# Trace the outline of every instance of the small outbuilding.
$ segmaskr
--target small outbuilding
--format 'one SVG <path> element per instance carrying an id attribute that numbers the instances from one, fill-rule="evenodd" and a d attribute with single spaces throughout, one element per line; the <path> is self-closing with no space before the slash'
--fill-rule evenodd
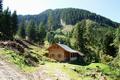
<path id="1" fill-rule="evenodd" d="M 53 44 L 48 48 L 49 54 L 48 52 L 48 57 L 54 59 L 58 61 L 72 61 L 76 60 L 80 57 L 84 56 L 81 52 L 74 50 L 67 46 L 67 45 L 56 43 L 57 44 Z"/>

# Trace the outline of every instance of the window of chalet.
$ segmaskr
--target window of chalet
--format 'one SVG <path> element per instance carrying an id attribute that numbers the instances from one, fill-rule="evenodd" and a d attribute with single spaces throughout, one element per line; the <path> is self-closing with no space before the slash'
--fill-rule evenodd
<path id="1" fill-rule="evenodd" d="M 75 53 L 74 52 L 73 57 L 76 57 L 77 55 L 77 53 Z"/>
<path id="2" fill-rule="evenodd" d="M 74 53 L 73 56 L 74 57 L 77 55 Z"/>
<path id="3" fill-rule="evenodd" d="M 60 54 L 58 54 L 58 58 L 61 58 L 63 56 Z"/>
<path id="4" fill-rule="evenodd" d="M 53 54 L 51 54 L 51 57 L 55 57 L 55 55 Z"/>
<path id="5" fill-rule="evenodd" d="M 69 54 L 71 55 L 72 58 L 74 56 L 72 54 L 74 53 Z"/>
<path id="6" fill-rule="evenodd" d="M 71 57 L 76 57 L 78 55 L 75 53 L 71 53 Z"/>
<path id="7" fill-rule="evenodd" d="M 57 49 L 60 47 L 56 46 Z"/>
<path id="8" fill-rule="evenodd" d="M 74 57 L 74 53 L 73 52 L 72 57 Z"/>

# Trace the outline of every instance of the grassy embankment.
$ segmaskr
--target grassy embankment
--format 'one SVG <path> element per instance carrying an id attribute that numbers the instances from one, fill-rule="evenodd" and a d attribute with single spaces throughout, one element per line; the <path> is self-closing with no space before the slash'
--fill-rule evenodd
<path id="1" fill-rule="evenodd" d="M 52 63 L 50 59 L 45 57 L 44 54 L 47 53 L 46 48 L 40 47 L 42 48 L 35 46 L 31 45 L 30 47 L 29 45 L 32 56 L 40 56 L 39 59 L 39 63 L 37 67 L 30 66 L 26 65 L 25 60 L 25 58 L 24 57 L 19 55 L 15 52 L 11 50 L 3 48 L 0 48 L 0 54 L 3 59 L 9 62 L 15 63 L 19 68 L 28 73 L 34 72 L 35 71 L 39 69 L 41 65 L 46 67 L 49 69 L 47 69 L 50 76 L 55 70 L 56 72 L 56 68 L 57 69 L 63 72 L 68 75 L 71 79 L 76 80 L 85 80 L 94 79 L 98 80 L 103 76 L 104 76 L 108 79 L 106 80 L 115 80 L 115 79 L 117 80 L 117 76 L 119 76 L 120 74 L 120 72 L 117 70 L 113 69 L 112 70 L 110 66 L 100 63 L 91 63 L 91 64 L 87 66 L 83 66 L 66 63 L 53 62 Z"/>
<path id="2" fill-rule="evenodd" d="M 45 65 L 46 66 L 50 69 L 47 71 L 56 71 L 54 70 L 58 69 L 62 71 L 68 75 L 72 80 L 89 80 L 94 79 L 98 80 L 104 76 L 106 76 L 104 77 L 108 79 L 106 80 L 117 80 L 117 78 L 118 80 L 117 75 L 119 75 L 119 71 L 111 69 L 109 66 L 101 63 L 93 63 L 87 66 L 73 65 L 74 64 L 64 63 L 58 63 L 60 62 L 56 63 L 52 63 L 46 62 Z"/>

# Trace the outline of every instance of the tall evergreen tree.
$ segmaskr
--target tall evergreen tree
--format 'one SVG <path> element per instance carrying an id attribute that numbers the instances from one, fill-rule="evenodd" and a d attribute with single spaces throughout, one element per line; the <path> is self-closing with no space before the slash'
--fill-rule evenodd
<path id="1" fill-rule="evenodd" d="M 76 44 L 78 45 L 78 49 L 82 52 L 84 53 L 85 51 L 85 40 L 84 36 L 85 28 L 86 23 L 85 20 L 83 21 L 79 23 L 78 23 L 76 27 L 77 27 L 76 32 Z"/>
<path id="2" fill-rule="evenodd" d="M 3 0 L 0 0 L 0 35 L 2 35 L 2 38 L 0 39 L 13 39 L 14 35 L 16 34 L 17 28 L 17 15 L 15 10 L 13 14 L 11 14 L 11 12 L 8 7 L 6 10 L 2 11 L 2 4 Z M 2 13 L 2 14 L 1 15 L 1 13 Z"/>
<path id="3" fill-rule="evenodd" d="M 40 43 L 39 44 L 44 42 L 44 39 L 46 35 L 46 32 L 45 27 L 43 23 L 40 23 L 38 27 L 36 27 L 36 42 Z"/>
<path id="4" fill-rule="evenodd" d="M 39 27 L 39 39 L 41 40 L 39 40 L 42 44 L 46 35 L 46 31 L 44 26 L 43 25 L 42 23 Z"/>
<path id="5" fill-rule="evenodd" d="M 1 20 L 2 16 L 2 0 L 0 0 L 0 29 L 1 29 L 2 25 L 1 26 L 2 22 L 2 18 Z M 1 30 L 0 31 L 0 39 L 1 39 L 3 34 L 2 34 Z"/>
<path id="6" fill-rule="evenodd" d="M 116 30 L 115 35 L 114 44 L 118 49 L 117 55 L 116 58 L 115 57 L 112 63 L 114 65 L 118 67 L 120 67 L 120 27 Z"/>
<path id="7" fill-rule="evenodd" d="M 48 31 L 54 30 L 53 29 L 53 18 L 52 13 L 49 13 L 48 18 L 48 23 L 47 21 L 48 27 Z"/>
<path id="8" fill-rule="evenodd" d="M 18 27 L 18 21 L 16 12 L 15 10 L 11 16 L 11 34 L 14 35 L 16 34 Z"/>
<path id="9" fill-rule="evenodd" d="M 26 29 L 27 39 L 31 41 L 35 41 L 36 37 L 36 27 L 33 21 L 30 21 L 28 24 Z"/>
<path id="10" fill-rule="evenodd" d="M 0 0 L 0 13 L 2 13 L 3 7 L 3 3 L 2 5 L 3 0 Z"/>
<path id="11" fill-rule="evenodd" d="M 46 40 L 50 43 L 52 44 L 56 41 L 54 39 L 55 33 L 51 31 L 52 32 L 48 32 L 46 35 Z"/>
<path id="12" fill-rule="evenodd" d="M 9 9 L 6 9 L 3 13 L 2 17 L 1 20 L 2 18 L 1 23 L 0 32 L 1 32 L 5 35 L 4 38 L 7 39 L 12 39 L 13 37 L 14 36 L 10 33 L 13 32 L 10 30 L 12 30 L 11 26 L 12 28 L 11 23 L 11 11 L 10 13 Z"/>
<path id="13" fill-rule="evenodd" d="M 20 38 L 25 39 L 26 35 L 25 28 L 25 21 L 23 19 L 22 22 L 19 26 L 17 33 L 17 34 Z"/>
<path id="14" fill-rule="evenodd" d="M 116 30 L 115 35 L 114 44 L 117 48 L 118 46 L 118 53 L 120 53 L 120 27 Z"/>

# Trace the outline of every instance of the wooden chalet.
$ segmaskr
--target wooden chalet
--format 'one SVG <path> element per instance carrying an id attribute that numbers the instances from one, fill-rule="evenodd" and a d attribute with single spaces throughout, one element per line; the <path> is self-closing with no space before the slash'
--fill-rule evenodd
<path id="1" fill-rule="evenodd" d="M 52 45 L 48 48 L 49 54 L 48 52 L 48 57 L 54 59 L 58 61 L 73 61 L 78 59 L 80 57 L 78 56 L 83 56 L 83 54 L 78 51 L 72 49 L 66 45 L 57 43 Z"/>

